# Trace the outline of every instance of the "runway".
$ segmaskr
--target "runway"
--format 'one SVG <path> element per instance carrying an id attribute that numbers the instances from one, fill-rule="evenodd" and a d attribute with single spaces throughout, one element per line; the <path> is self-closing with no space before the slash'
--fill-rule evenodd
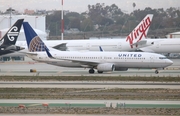
<path id="1" fill-rule="evenodd" d="M 127 71 L 111 72 L 100 74 L 97 73 L 93 74 L 88 74 L 88 69 L 78 68 L 67 68 L 54 66 L 42 63 L 34 63 L 30 62 L 22 63 L 14 63 L 0 63 L 0 75 L 21 76 L 127 76 L 160 77 L 180 77 L 180 72 L 179 65 L 168 68 L 170 69 L 163 70 L 158 74 L 154 74 L 154 70 L 148 69 L 140 69 L 142 70 L 135 69 L 131 69 Z M 45 82 L 37 81 L 0 81 L 0 88 L 94 88 L 99 90 L 103 89 L 120 88 L 125 88 L 129 89 L 140 88 L 151 89 L 149 88 L 162 89 L 180 89 L 180 83 L 176 82 L 136 82 L 130 81 L 132 82 L 120 81 L 122 82 L 114 81 L 67 81 L 69 82 L 63 81 L 49 81 Z M 126 108 L 133 109 L 138 108 L 142 109 L 155 108 L 163 108 L 167 109 L 171 108 L 175 109 L 175 113 L 180 107 L 180 101 L 176 99 L 171 101 L 165 100 L 166 101 L 156 100 L 120 100 L 122 99 L 116 100 L 80 100 L 78 99 L 74 100 L 70 99 L 62 100 L 48 100 L 50 99 L 42 100 L 33 100 L 29 99 L 21 100 L 16 99 L 0 99 L 0 107 L 12 107 L 10 106 L 16 107 L 20 104 L 24 104 L 29 107 L 35 105 L 44 103 L 48 103 L 50 107 L 64 107 L 66 108 L 70 106 L 73 107 L 91 107 L 96 109 L 100 107 L 101 108 L 107 107 L 105 105 L 110 103 L 115 104 L 119 104 L 118 107 L 121 107 L 121 104 L 126 104 Z M 38 72 L 30 73 L 30 69 L 35 69 Z M 12 116 L 9 114 L 1 114 L 7 116 Z M 27 116 L 31 116 L 33 114 L 26 114 Z M 51 114 L 47 114 L 47 116 L 51 116 Z M 87 116 L 85 115 L 78 115 L 79 116 Z M 69 115 L 72 116 L 77 116 L 75 115 Z M 105 116 L 103 115 L 97 115 L 100 116 Z M 140 111 L 143 112 L 145 111 Z M 107 115 L 110 116 L 112 115 Z"/>
<path id="2" fill-rule="evenodd" d="M 95 115 L 97 114 L 86 114 L 88 115 L 84 114 L 1 114 L 1 116 L 135 116 L 133 115 L 122 115 L 124 114 L 119 115 L 107 114 L 103 115 L 99 114 Z M 136 113 L 136 116 L 148 116 L 146 115 L 137 115 Z M 159 115 L 147 115 L 150 116 L 161 116 Z"/>
<path id="3" fill-rule="evenodd" d="M 180 105 L 180 101 L 163 101 L 147 100 L 69 100 L 71 99 L 67 100 L 49 100 L 51 99 L 47 100 L 49 99 L 45 100 L 31 100 L 25 99 L 27 100 L 9 99 L 0 99 L 0 103 L 24 103 L 22 104 L 27 103 L 58 103 L 56 104 L 61 103 L 76 103 L 87 104 L 85 103 L 90 104 L 102 104 L 111 102 L 114 103 L 119 103 L 134 104 L 175 104 Z"/>
<path id="4" fill-rule="evenodd" d="M 157 88 L 176 89 L 180 89 L 180 83 L 176 82 L 156 82 L 129 82 L 107 81 L 48 81 L 44 82 L 30 81 L 16 81 L 8 82 L 0 81 L 0 88 L 104 88 L 108 89 L 113 88 Z"/>
<path id="5" fill-rule="evenodd" d="M 122 107 L 129 108 L 141 108 L 145 107 L 146 104 L 148 108 L 153 107 L 159 107 L 164 108 L 169 107 L 180 108 L 180 101 L 163 101 L 145 100 L 26 100 L 8 99 L 1 99 L 0 102 L 1 103 L 0 106 L 18 106 L 20 104 L 25 104 L 25 105 L 30 107 L 35 106 L 41 106 L 41 104 L 45 103 L 49 105 L 49 107 L 67 107 L 68 104 L 71 104 L 71 107 L 105 107 L 109 107 L 106 105 L 110 103 L 112 104 L 125 105 Z M 162 106 L 157 106 L 160 105 Z"/>
<path id="6" fill-rule="evenodd" d="M 3 63 L 0 63 L 0 75 L 11 76 L 132 76 L 155 77 L 180 77 L 180 67 L 176 65 L 177 66 L 171 67 L 169 67 L 164 70 L 160 70 L 160 72 L 159 74 L 155 74 L 153 69 L 130 69 L 127 71 L 122 71 L 104 72 L 103 74 L 99 74 L 96 72 L 93 74 L 89 74 L 88 71 L 90 69 L 78 68 L 68 68 L 55 66 L 42 63 L 28 62 L 7 62 Z M 32 73 L 31 73 L 29 69 L 33 69 L 37 71 Z"/>

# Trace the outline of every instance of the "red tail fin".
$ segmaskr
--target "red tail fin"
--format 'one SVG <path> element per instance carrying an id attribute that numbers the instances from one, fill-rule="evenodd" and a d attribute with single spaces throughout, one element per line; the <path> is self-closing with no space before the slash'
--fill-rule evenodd
<path id="1" fill-rule="evenodd" d="M 146 15 L 146 16 L 137 26 L 127 37 L 126 40 L 128 43 L 128 40 L 131 47 L 132 48 L 133 48 L 133 44 L 140 41 L 141 40 L 145 38 L 146 38 L 147 34 L 148 31 L 151 23 L 152 22 L 153 14 L 150 14 Z"/>

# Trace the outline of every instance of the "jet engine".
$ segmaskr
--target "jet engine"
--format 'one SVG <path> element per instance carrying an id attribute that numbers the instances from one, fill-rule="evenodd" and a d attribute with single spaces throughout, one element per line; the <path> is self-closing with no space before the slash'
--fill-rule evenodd
<path id="1" fill-rule="evenodd" d="M 103 71 L 101 72 L 106 71 L 104 72 L 109 71 L 114 71 L 115 67 L 114 64 L 110 63 L 102 63 L 104 64 L 99 64 L 97 67 L 98 72 L 99 71 Z"/>

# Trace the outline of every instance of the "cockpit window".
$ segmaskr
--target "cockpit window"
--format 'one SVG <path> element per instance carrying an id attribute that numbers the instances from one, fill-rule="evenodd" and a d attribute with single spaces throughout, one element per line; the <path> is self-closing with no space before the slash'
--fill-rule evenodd
<path id="1" fill-rule="evenodd" d="M 167 59 L 167 57 L 159 57 L 159 59 Z"/>

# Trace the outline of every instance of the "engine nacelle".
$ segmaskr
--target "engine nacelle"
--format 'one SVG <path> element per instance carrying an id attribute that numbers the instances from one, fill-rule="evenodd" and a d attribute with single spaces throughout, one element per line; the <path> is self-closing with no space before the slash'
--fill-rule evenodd
<path id="1" fill-rule="evenodd" d="M 110 63 L 102 63 L 104 64 L 99 64 L 97 67 L 98 72 L 99 71 L 104 71 L 102 72 L 106 71 L 104 72 L 109 71 L 114 71 L 115 67 L 114 64 Z"/>
<path id="2" fill-rule="evenodd" d="M 127 71 L 129 69 L 127 68 L 119 67 L 115 66 L 115 70 L 113 71 Z"/>

